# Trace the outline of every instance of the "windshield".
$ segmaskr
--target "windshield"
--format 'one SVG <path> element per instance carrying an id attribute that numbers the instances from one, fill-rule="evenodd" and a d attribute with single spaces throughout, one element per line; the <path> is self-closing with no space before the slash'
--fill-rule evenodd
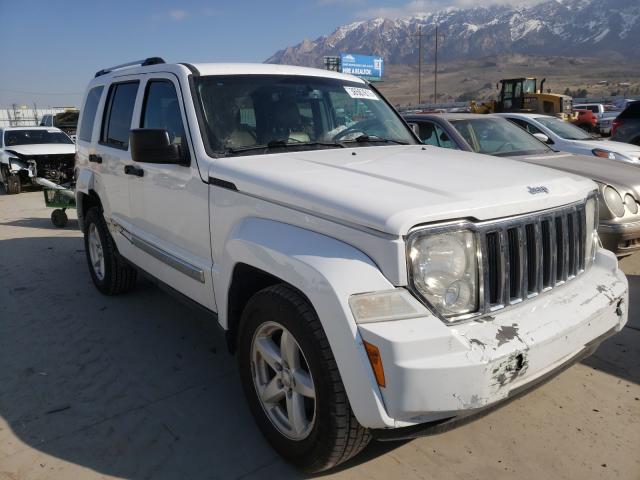
<path id="1" fill-rule="evenodd" d="M 495 118 L 476 118 L 451 121 L 455 128 L 475 152 L 498 156 L 507 156 L 549 152 L 551 149 L 521 128 L 507 120 Z"/>
<path id="2" fill-rule="evenodd" d="M 10 130 L 5 132 L 4 137 L 4 145 L 7 146 L 37 144 L 73 144 L 73 141 L 65 134 L 59 131 L 40 129 L 26 129 L 22 130 Z"/>
<path id="3" fill-rule="evenodd" d="M 560 137 L 567 140 L 593 140 L 593 137 L 581 129 L 565 121 L 555 117 L 547 116 L 542 117 L 537 117 L 534 119 Z"/>
<path id="4" fill-rule="evenodd" d="M 240 75 L 236 76 L 207 76 L 196 79 L 197 100 L 202 108 L 209 150 L 217 154 L 233 155 L 241 152 L 260 153 L 269 153 L 269 149 L 296 148 L 312 149 L 350 146 L 366 146 L 396 143 L 416 143 L 413 135 L 393 110 L 372 90 L 365 84 L 318 77 L 271 75 Z"/>

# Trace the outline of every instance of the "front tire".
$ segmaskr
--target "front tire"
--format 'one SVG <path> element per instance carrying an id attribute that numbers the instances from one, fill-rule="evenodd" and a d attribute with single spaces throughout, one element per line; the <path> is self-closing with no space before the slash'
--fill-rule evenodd
<path id="1" fill-rule="evenodd" d="M 332 352 L 317 315 L 307 300 L 295 290 L 280 283 L 260 291 L 251 298 L 243 312 L 239 334 L 238 359 L 242 385 L 251 410 L 261 431 L 276 451 L 288 461 L 304 471 L 312 473 L 323 471 L 344 462 L 359 453 L 370 441 L 370 432 L 359 424 L 352 411 Z"/>
<path id="2" fill-rule="evenodd" d="M 114 241 L 109 231 L 101 211 L 96 207 L 91 207 L 87 213 L 85 219 L 85 230 L 84 235 L 85 251 L 90 273 L 94 283 L 100 292 L 107 295 L 114 295 L 127 292 L 135 287 L 137 275 L 137 271 L 132 267 L 119 255 Z"/>
<path id="3" fill-rule="evenodd" d="M 19 194 L 21 191 L 21 183 L 19 175 L 8 175 L 6 179 L 6 185 L 5 183 L 6 190 L 8 194 Z"/>

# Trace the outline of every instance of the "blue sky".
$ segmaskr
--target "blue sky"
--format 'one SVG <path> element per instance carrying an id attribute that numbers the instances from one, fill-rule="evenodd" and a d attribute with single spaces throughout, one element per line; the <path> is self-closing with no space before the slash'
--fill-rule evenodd
<path id="1" fill-rule="evenodd" d="M 280 48 L 295 44 L 306 38 L 314 39 L 328 33 L 343 24 L 380 15 L 395 17 L 452 6 L 468 6 L 472 0 L 329 0 L 157 1 L 119 0 L 101 1 L 83 0 L 56 1 L 0 0 L 0 52 L 2 60 L 0 71 L 0 108 L 13 103 L 46 106 L 78 105 L 85 86 L 96 71 L 105 67 L 149 56 L 160 56 L 169 61 L 219 61 L 262 62 Z M 474 5 L 485 3 L 518 3 L 517 0 L 473 0 Z"/>

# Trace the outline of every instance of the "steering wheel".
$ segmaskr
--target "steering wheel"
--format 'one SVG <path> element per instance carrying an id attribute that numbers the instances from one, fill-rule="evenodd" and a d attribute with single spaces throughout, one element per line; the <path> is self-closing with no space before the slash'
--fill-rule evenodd
<path id="1" fill-rule="evenodd" d="M 510 142 L 508 141 L 506 141 L 502 143 L 496 148 L 495 152 L 500 152 L 504 151 L 505 148 L 510 147 L 511 147 L 510 150 L 515 150 L 515 146 Z"/>
<path id="2" fill-rule="evenodd" d="M 366 135 L 366 133 L 361 126 L 357 125 L 353 126 L 339 132 L 334 136 L 332 140 L 335 141 L 342 139 L 348 135 L 357 132 Z"/>

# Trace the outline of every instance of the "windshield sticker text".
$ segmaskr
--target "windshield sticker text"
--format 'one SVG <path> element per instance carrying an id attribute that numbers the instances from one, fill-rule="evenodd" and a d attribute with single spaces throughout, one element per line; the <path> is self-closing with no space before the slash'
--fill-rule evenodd
<path id="1" fill-rule="evenodd" d="M 345 91 L 347 92 L 350 97 L 356 99 L 360 98 L 362 99 L 379 100 L 378 96 L 371 90 L 364 88 L 344 86 Z"/>

